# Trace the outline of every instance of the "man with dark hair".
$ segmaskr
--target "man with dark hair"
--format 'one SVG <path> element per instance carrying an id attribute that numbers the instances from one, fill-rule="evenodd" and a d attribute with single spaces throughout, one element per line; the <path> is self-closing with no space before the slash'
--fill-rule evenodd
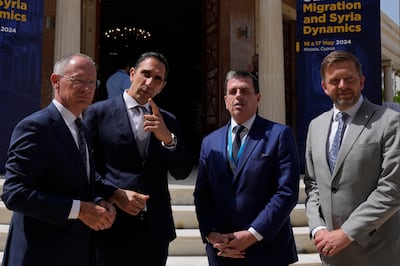
<path id="1" fill-rule="evenodd" d="M 165 86 L 169 70 L 167 60 L 161 53 L 149 52 L 141 55 L 130 72 L 131 86 L 120 95 L 104 101 L 98 102 L 89 107 L 85 115 L 85 123 L 88 127 L 94 144 L 94 149 L 97 171 L 102 176 L 105 183 L 119 187 L 109 198 L 117 208 L 117 216 L 114 225 L 109 229 L 98 234 L 99 244 L 99 256 L 105 259 L 106 263 L 99 266 L 128 266 L 132 265 L 141 266 L 164 266 L 167 260 L 169 244 L 176 236 L 168 187 L 168 174 L 177 179 L 184 179 L 189 175 L 192 169 L 192 159 L 185 146 L 179 123 L 174 115 L 158 107 L 155 103 L 153 98 L 161 92 Z"/>
<path id="2" fill-rule="evenodd" d="M 232 117 L 227 124 L 204 138 L 201 147 L 198 172 L 194 193 L 194 198 L 201 236 L 206 245 L 206 250 L 210 266 L 244 265 L 248 266 L 271 265 L 288 265 L 297 261 L 297 253 L 290 220 L 290 213 L 297 204 L 299 184 L 299 161 L 293 131 L 287 126 L 273 122 L 263 118 L 256 113 L 261 96 L 256 77 L 247 71 L 230 71 L 226 74 L 224 104 Z"/>

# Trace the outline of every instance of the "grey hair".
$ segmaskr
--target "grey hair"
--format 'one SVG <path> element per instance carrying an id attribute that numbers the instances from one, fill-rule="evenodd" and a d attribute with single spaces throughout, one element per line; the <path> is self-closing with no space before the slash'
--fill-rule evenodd
<path id="1" fill-rule="evenodd" d="M 53 69 L 53 73 L 59 75 L 64 75 L 65 71 L 65 69 L 68 65 L 70 61 L 71 60 L 75 57 L 80 57 L 85 58 L 91 63 L 95 66 L 96 66 L 96 64 L 93 59 L 89 56 L 85 54 L 81 53 L 71 53 L 62 57 L 58 60 L 55 63 Z"/>

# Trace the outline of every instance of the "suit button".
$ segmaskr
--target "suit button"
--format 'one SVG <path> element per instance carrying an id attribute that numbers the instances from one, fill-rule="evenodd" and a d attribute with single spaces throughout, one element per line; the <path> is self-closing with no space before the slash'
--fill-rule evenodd
<path id="1" fill-rule="evenodd" d="M 332 193 L 336 193 L 338 191 L 337 188 L 333 187 L 334 188 L 331 188 Z"/>

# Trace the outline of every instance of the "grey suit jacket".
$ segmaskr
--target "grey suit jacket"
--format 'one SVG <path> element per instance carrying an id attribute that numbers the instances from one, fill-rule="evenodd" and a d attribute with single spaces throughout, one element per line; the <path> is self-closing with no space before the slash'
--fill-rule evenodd
<path id="1" fill-rule="evenodd" d="M 356 265 L 371 266 L 400 265 L 394 258 L 398 257 L 400 253 L 400 127 L 400 114 L 392 110 L 371 103 L 364 98 L 364 101 L 348 128 L 340 150 L 335 168 L 331 175 L 327 160 L 327 140 L 333 113 L 332 109 L 310 122 L 307 139 L 306 152 L 306 174 L 304 179 L 307 194 L 306 209 L 310 230 L 320 226 L 325 226 L 330 230 L 341 228 L 354 240 L 349 246 L 336 255 L 330 258 L 321 256 L 323 261 L 327 265 Z"/>

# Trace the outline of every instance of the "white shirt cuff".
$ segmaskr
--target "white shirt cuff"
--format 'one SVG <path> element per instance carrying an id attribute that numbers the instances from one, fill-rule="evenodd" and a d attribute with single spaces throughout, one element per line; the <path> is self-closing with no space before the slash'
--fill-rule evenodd
<path id="1" fill-rule="evenodd" d="M 251 227 L 247 230 L 259 241 L 261 241 L 263 238 L 263 236 L 257 232 L 254 228 Z"/>
<path id="2" fill-rule="evenodd" d="M 80 200 L 73 200 L 73 203 L 69 214 L 68 219 L 77 219 L 79 215 L 80 207 Z"/>

